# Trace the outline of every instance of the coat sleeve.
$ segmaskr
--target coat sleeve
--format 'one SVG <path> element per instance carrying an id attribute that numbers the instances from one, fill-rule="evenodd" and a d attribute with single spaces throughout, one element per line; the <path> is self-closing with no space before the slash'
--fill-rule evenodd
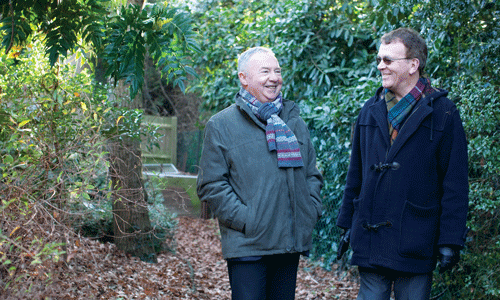
<path id="1" fill-rule="evenodd" d="M 342 201 L 337 221 L 337 226 L 346 229 L 351 228 L 353 215 L 354 211 L 353 200 L 357 198 L 361 190 L 362 180 L 362 164 L 360 142 L 360 131 L 359 122 L 360 116 L 358 116 L 353 137 L 352 145 L 349 168 L 348 169 L 346 184 Z"/>
<path id="2" fill-rule="evenodd" d="M 441 209 L 438 245 L 456 245 L 460 247 L 464 246 L 466 232 L 467 234 L 466 220 L 468 209 L 468 164 L 467 143 L 465 134 L 459 114 L 455 106 L 451 113 L 451 121 L 447 130 L 449 135 L 440 152 L 444 154 L 439 159 L 440 167 L 443 171 L 443 196 L 441 200 Z"/>
<path id="3" fill-rule="evenodd" d="M 209 121 L 206 126 L 202 152 L 200 160 L 200 168 L 197 180 L 197 193 L 201 201 L 206 201 L 210 209 L 213 213 L 224 226 L 238 231 L 243 231 L 247 216 L 247 207 L 242 203 L 230 184 L 229 179 L 229 169 L 226 157 L 227 147 L 223 142 L 220 134 L 216 129 L 213 121 Z"/>

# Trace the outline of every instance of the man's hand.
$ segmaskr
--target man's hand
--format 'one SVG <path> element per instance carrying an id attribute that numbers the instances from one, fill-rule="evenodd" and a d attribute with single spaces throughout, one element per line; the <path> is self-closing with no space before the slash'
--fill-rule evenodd
<path id="1" fill-rule="evenodd" d="M 337 260 L 340 260 L 343 255 L 347 250 L 349 246 L 350 242 L 350 235 L 351 229 L 344 229 L 344 232 L 342 233 L 340 241 L 338 245 L 337 256 Z"/>
<path id="2" fill-rule="evenodd" d="M 439 248 L 439 258 L 440 264 L 439 273 L 442 273 L 448 270 L 451 270 L 458 262 L 460 258 L 460 251 L 452 248 L 450 247 L 444 246 Z"/>

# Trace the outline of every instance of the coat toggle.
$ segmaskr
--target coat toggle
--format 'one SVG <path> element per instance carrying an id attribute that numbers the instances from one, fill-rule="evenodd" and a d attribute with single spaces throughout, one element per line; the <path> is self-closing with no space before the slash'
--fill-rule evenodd
<path id="1" fill-rule="evenodd" d="M 398 162 L 386 163 L 379 162 L 378 164 L 375 164 L 370 167 L 370 169 L 375 171 L 380 172 L 384 170 L 384 169 L 388 169 L 395 170 L 399 169 L 400 165 Z"/>

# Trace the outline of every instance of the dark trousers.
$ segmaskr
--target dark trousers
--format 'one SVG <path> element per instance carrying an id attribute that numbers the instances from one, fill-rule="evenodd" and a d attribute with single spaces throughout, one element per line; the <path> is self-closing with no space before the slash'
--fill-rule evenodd
<path id="1" fill-rule="evenodd" d="M 228 260 L 228 269 L 229 277 L 232 293 L 232 300 L 293 300 L 295 297 L 295 293 L 297 273 L 300 254 L 279 254 L 275 255 L 264 256 L 260 259 L 255 261 L 234 261 Z"/>
<path id="2" fill-rule="evenodd" d="M 394 290 L 394 295 L 396 300 L 428 300 L 430 296 L 432 281 L 432 273 L 420 274 L 411 274 L 388 270 L 380 271 L 375 271 L 367 269 L 359 268 L 360 278 L 360 288 L 357 299 L 360 300 L 389 300 L 393 288 Z"/>

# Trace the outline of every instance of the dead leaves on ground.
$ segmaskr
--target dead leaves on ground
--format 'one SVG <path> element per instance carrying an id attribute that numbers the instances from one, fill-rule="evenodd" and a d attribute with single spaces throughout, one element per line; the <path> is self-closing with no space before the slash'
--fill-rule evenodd
<path id="1" fill-rule="evenodd" d="M 16 291 L 9 291 L 8 295 L 0 295 L 0 299 L 164 299 L 230 300 L 230 288 L 226 266 L 221 254 L 217 223 L 213 220 L 204 220 L 188 217 L 180 217 L 176 237 L 175 252 L 165 253 L 159 255 L 157 264 L 145 263 L 134 257 L 127 256 L 112 244 L 105 244 L 86 239 L 79 240 L 80 245 L 69 249 L 68 262 L 53 263 L 35 267 L 29 265 L 24 271 L 24 281 L 20 282 Z M 301 258 L 298 274 L 296 300 L 355 299 L 358 287 L 356 283 L 345 278 L 338 278 L 335 272 L 329 272 Z"/>

